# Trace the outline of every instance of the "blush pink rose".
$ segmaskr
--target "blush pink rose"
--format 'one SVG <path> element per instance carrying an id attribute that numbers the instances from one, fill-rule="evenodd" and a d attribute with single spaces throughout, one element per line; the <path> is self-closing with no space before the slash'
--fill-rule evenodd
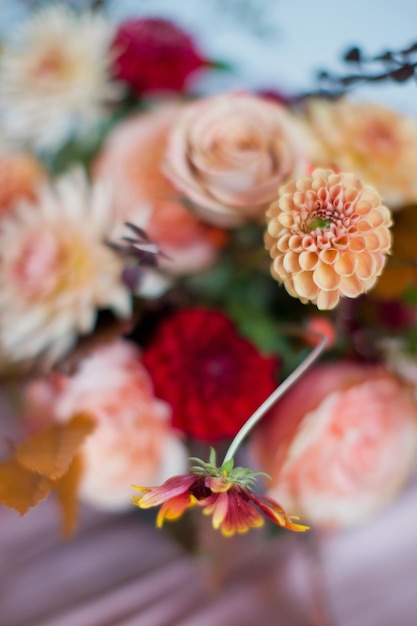
<path id="1" fill-rule="evenodd" d="M 127 341 L 117 340 L 96 350 L 82 361 L 76 373 L 70 377 L 53 375 L 47 380 L 31 382 L 26 389 L 26 402 L 29 413 L 61 421 L 69 420 L 74 414 L 86 411 L 97 420 L 96 430 L 87 439 L 82 449 L 84 472 L 79 495 L 95 507 L 112 510 L 121 510 L 129 507 L 132 493 L 132 483 L 148 486 L 161 483 L 172 475 L 184 473 L 187 465 L 187 450 L 176 432 L 170 426 L 171 411 L 168 404 L 155 398 L 150 376 L 141 362 L 139 350 Z"/>
<path id="2" fill-rule="evenodd" d="M 283 106 L 252 95 L 240 93 L 214 96 L 199 100 L 187 107 L 176 123 L 170 136 L 165 164 L 165 172 L 175 186 L 196 205 L 196 210 L 207 222 L 227 227 L 238 226 L 248 219 L 262 219 L 264 211 L 276 195 L 279 185 L 292 177 L 306 173 L 308 164 L 304 148 L 305 135 L 295 117 Z"/>
<path id="3" fill-rule="evenodd" d="M 417 444 L 417 408 L 409 389 L 382 368 L 341 362 L 318 366 L 304 377 L 273 410 L 265 423 L 260 426 L 253 439 L 253 451 L 262 469 L 272 476 L 272 481 L 268 485 L 268 493 L 284 506 L 313 524 L 331 527 L 358 523 L 375 513 L 393 498 L 409 475 L 416 458 Z"/>
<path id="4" fill-rule="evenodd" d="M 180 274 L 199 271 L 208 267 L 216 260 L 218 248 L 211 229 L 198 219 L 195 214 L 182 204 L 178 193 L 162 172 L 162 165 L 167 143 L 167 137 L 181 110 L 181 105 L 172 103 L 143 114 L 137 115 L 119 125 L 110 135 L 93 168 L 93 177 L 105 179 L 111 185 L 115 220 L 119 225 L 112 238 L 130 234 L 120 226 L 125 222 L 131 222 L 143 228 L 151 239 L 155 240 L 170 260 L 161 262 L 168 273 Z"/>

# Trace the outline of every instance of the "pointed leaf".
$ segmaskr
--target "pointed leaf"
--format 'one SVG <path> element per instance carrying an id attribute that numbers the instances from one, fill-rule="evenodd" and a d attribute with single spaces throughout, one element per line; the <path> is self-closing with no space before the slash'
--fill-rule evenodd
<path id="1" fill-rule="evenodd" d="M 392 52 L 388 51 L 385 52 L 379 55 L 374 58 L 375 61 L 384 61 L 382 62 L 392 61 L 394 56 L 395 56 Z"/>
<path id="2" fill-rule="evenodd" d="M 31 508 L 37 504 L 47 496 L 53 486 L 53 481 L 46 477 L 31 471 L 20 465 L 16 459 L 13 458 L 0 464 L 0 501 L 6 506 L 14 509 L 23 515 Z"/>
<path id="3" fill-rule="evenodd" d="M 417 43 L 415 43 L 413 44 L 405 50 L 402 51 L 402 54 L 405 55 L 409 54 L 413 52 L 417 51 Z"/>
<path id="4" fill-rule="evenodd" d="M 349 62 L 351 62 L 360 63 L 361 59 L 361 52 L 359 48 L 357 47 L 352 47 L 344 56 L 344 61 Z"/>
<path id="5" fill-rule="evenodd" d="M 228 474 L 229 473 L 230 473 L 234 466 L 234 459 L 232 458 L 227 461 L 221 466 L 221 471 L 222 471 Z"/>
<path id="6" fill-rule="evenodd" d="M 405 82 L 414 75 L 414 66 L 410 64 L 405 64 L 400 68 L 389 73 L 390 78 L 398 82 Z"/>
<path id="7" fill-rule="evenodd" d="M 80 414 L 73 417 L 69 422 L 61 423 L 54 423 L 45 430 L 37 434 L 18 446 L 15 454 L 17 461 L 27 469 L 55 480 L 61 477 L 67 472 L 74 457 L 87 436 L 94 430 L 95 420 L 86 414 Z"/>
<path id="8" fill-rule="evenodd" d="M 212 447 L 210 448 L 209 463 L 215 467 L 217 466 L 217 459 L 216 450 Z"/>

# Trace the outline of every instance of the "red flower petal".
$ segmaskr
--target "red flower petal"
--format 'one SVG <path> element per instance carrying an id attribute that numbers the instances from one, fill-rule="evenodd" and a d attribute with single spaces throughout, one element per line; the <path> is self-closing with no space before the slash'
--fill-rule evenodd
<path id="1" fill-rule="evenodd" d="M 140 491 L 145 492 L 144 495 L 134 497 L 134 501 L 140 508 L 145 509 L 160 505 L 170 499 L 175 498 L 189 492 L 191 486 L 199 478 L 195 475 L 191 474 L 189 475 L 175 476 L 167 480 L 161 486 L 148 488 L 133 486 Z"/>
<path id="2" fill-rule="evenodd" d="M 231 320 L 218 311 L 199 309 L 182 309 L 163 321 L 149 346 L 143 352 L 143 362 L 149 371 L 153 380 L 156 395 L 169 403 L 173 411 L 173 425 L 184 432 L 197 438 L 211 441 L 234 436 L 248 418 L 276 387 L 277 358 L 263 357 L 249 341 L 239 336 Z"/>
<path id="3" fill-rule="evenodd" d="M 247 496 L 247 491 L 238 486 L 234 485 L 229 491 L 214 495 L 207 499 L 203 511 L 207 515 L 212 514 L 212 521 L 214 529 L 220 529 L 224 536 L 231 536 L 237 533 L 246 533 L 252 528 L 263 526 L 264 521 L 262 517 L 252 504 Z"/>
<path id="4" fill-rule="evenodd" d="M 157 18 L 127 20 L 119 28 L 113 43 L 116 58 L 114 65 L 114 71 L 115 77 L 129 84 L 136 94 L 158 90 L 181 91 L 184 87 L 187 78 L 196 70 L 207 64 L 190 36 L 170 21 Z"/>

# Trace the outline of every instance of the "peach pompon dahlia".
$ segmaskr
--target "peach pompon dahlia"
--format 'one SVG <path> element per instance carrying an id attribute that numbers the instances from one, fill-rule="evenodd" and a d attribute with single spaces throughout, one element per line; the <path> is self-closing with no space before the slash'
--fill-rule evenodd
<path id="1" fill-rule="evenodd" d="M 278 525 L 296 532 L 305 532 L 309 527 L 297 523 L 298 517 L 291 516 L 276 502 L 267 496 L 252 494 L 251 490 L 255 484 L 257 476 L 264 473 L 240 467 L 234 467 L 233 458 L 227 461 L 220 467 L 216 467 L 215 451 L 213 449 L 208 464 L 196 458 L 191 458 L 199 464 L 191 468 L 190 474 L 171 477 L 162 486 L 149 488 L 133 486 L 143 494 L 133 498 L 133 503 L 143 510 L 161 505 L 157 518 L 157 526 L 162 527 L 164 520 L 175 521 L 190 507 L 201 506 L 205 515 L 212 515 L 212 527 L 227 537 L 248 532 L 252 528 L 262 527 L 264 520 L 259 511 Z"/>
<path id="2" fill-rule="evenodd" d="M 380 196 L 372 186 L 363 184 L 359 178 L 350 173 L 336 173 L 327 169 L 316 169 L 311 176 L 290 181 L 280 188 L 278 200 L 271 205 L 267 212 L 268 227 L 265 236 L 265 244 L 273 260 L 271 271 L 274 278 L 284 285 L 289 294 L 306 303 L 310 301 L 320 309 L 333 309 L 338 303 L 341 296 L 354 298 L 372 288 L 383 269 L 391 244 L 391 235 L 389 229 L 392 223 L 390 210 L 381 204 Z"/>

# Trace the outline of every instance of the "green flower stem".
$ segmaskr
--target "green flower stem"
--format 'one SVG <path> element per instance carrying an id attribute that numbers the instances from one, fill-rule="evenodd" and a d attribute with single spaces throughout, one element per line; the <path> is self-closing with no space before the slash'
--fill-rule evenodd
<path id="1" fill-rule="evenodd" d="M 323 334 L 311 331 L 304 331 L 300 329 L 296 329 L 290 333 L 305 336 L 308 334 L 320 337 L 320 341 L 311 352 L 286 379 L 282 384 L 277 387 L 272 393 L 258 408 L 248 419 L 236 435 L 230 445 L 223 460 L 223 464 L 232 459 L 233 459 L 238 449 L 246 437 L 249 433 L 265 414 L 314 363 L 319 357 L 325 349 L 328 343 L 327 337 Z"/>

